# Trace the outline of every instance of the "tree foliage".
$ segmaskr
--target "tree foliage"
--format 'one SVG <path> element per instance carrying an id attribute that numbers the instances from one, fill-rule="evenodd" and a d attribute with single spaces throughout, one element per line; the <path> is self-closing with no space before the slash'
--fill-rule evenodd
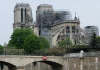
<path id="1" fill-rule="evenodd" d="M 0 45 L 0 53 L 1 55 L 4 51 L 4 46 Z"/>
<path id="2" fill-rule="evenodd" d="M 97 38 L 96 36 L 97 43 L 97 47 L 100 47 L 100 36 L 98 36 Z"/>
<path id="3" fill-rule="evenodd" d="M 59 47 L 54 47 L 52 48 L 46 49 L 45 52 L 51 54 L 56 54 L 65 53 L 66 52 L 65 48 Z"/>
<path id="4" fill-rule="evenodd" d="M 33 53 L 35 51 L 33 50 L 38 50 L 43 49 L 51 47 L 50 46 L 49 42 L 43 37 L 39 37 L 35 35 L 34 35 L 32 30 L 28 28 L 24 28 L 22 29 L 18 29 L 14 30 L 13 34 L 11 36 L 11 40 L 9 42 L 8 47 L 15 48 L 15 49 L 19 49 L 18 51 L 18 53 L 20 49 L 22 49 L 26 50 L 24 51 L 29 54 L 29 53 Z"/>
<path id="5" fill-rule="evenodd" d="M 24 47 L 25 52 L 29 54 L 29 53 L 33 53 L 34 50 L 40 50 L 40 42 L 38 37 L 33 34 L 32 34 L 28 36 L 27 36 L 25 40 Z"/>
<path id="6" fill-rule="evenodd" d="M 23 55 L 24 53 L 24 49 L 17 49 L 14 47 L 5 47 L 5 54 L 8 55 Z"/>
<path id="7" fill-rule="evenodd" d="M 72 45 L 72 40 L 71 42 L 70 38 L 66 38 L 65 40 L 60 41 L 59 46 L 60 47 L 66 47 L 66 48 Z"/>
<path id="8" fill-rule="evenodd" d="M 63 40 L 61 41 L 60 41 L 59 45 L 58 43 L 59 47 L 66 47 L 66 42 L 67 41 Z"/>
<path id="9" fill-rule="evenodd" d="M 86 45 L 72 45 L 71 48 L 88 48 L 90 46 Z"/>
<path id="10" fill-rule="evenodd" d="M 97 47 L 96 33 L 94 31 L 91 38 L 90 47 L 93 48 Z"/>
<path id="11" fill-rule="evenodd" d="M 41 49 L 43 49 L 50 48 L 50 44 L 49 44 L 48 40 L 47 40 L 43 37 L 39 37 L 40 45 L 41 45 Z"/>
<path id="12" fill-rule="evenodd" d="M 36 35 L 32 34 L 28 36 L 27 36 L 25 40 L 24 47 L 25 52 L 29 54 L 34 52 L 35 50 L 39 50 L 47 48 L 51 47 L 50 46 L 48 42 L 45 38 L 41 37 L 37 37 Z"/>
<path id="13" fill-rule="evenodd" d="M 24 41 L 27 36 L 31 34 L 33 34 L 32 30 L 28 28 L 24 28 L 22 29 L 18 29 L 14 30 L 13 34 L 11 36 L 11 40 L 9 42 L 8 46 L 11 47 L 15 47 L 19 49 L 23 48 Z"/>

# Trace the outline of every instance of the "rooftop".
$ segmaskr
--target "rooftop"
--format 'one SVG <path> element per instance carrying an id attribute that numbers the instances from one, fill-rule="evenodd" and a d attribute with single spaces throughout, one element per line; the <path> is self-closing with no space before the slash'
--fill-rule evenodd
<path id="1" fill-rule="evenodd" d="M 87 26 L 84 28 L 98 28 L 95 26 Z"/>
<path id="2" fill-rule="evenodd" d="M 17 3 L 15 6 L 15 8 L 20 7 L 29 7 L 31 6 L 27 3 Z"/>
<path id="3" fill-rule="evenodd" d="M 40 4 L 37 8 L 37 9 L 44 8 L 53 8 L 53 6 L 48 4 Z"/>

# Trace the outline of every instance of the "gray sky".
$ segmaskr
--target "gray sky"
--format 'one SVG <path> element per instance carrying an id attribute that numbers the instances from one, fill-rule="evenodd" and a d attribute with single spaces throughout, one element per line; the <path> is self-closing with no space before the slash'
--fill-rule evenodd
<path id="1" fill-rule="evenodd" d="M 76 13 L 76 15 L 80 17 L 81 25 L 82 28 L 86 27 L 84 26 L 93 25 L 98 26 L 99 29 L 100 25 L 100 0 L 3 0 L 1 1 L 0 2 L 0 44 L 4 45 L 5 41 L 7 44 L 13 31 L 13 27 L 12 25 L 14 21 L 14 15 L 13 13 L 14 7 L 16 4 L 17 3 L 29 3 L 32 8 L 33 16 L 34 22 L 35 20 L 35 15 L 36 9 L 39 4 L 49 4 L 53 5 L 54 10 L 55 9 L 58 9 L 67 10 L 71 12 L 73 18 L 75 15 L 75 11 Z"/>

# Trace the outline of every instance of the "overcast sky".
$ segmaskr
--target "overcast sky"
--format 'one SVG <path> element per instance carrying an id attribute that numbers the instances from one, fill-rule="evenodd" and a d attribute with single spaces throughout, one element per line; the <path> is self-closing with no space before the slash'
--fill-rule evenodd
<path id="1" fill-rule="evenodd" d="M 14 7 L 16 4 L 17 3 L 29 3 L 32 9 L 34 22 L 35 20 L 35 14 L 37 6 L 41 4 L 49 4 L 53 5 L 53 7 L 54 9 L 67 10 L 71 12 L 73 18 L 75 15 L 75 11 L 76 13 L 76 15 L 80 17 L 81 25 L 82 28 L 86 27 L 84 26 L 93 25 L 98 26 L 99 29 L 100 25 L 100 0 L 1 0 L 0 3 L 0 44 L 3 45 L 4 45 L 5 41 L 7 44 L 13 31 L 13 27 L 12 25 L 14 22 L 14 12 L 13 14 Z"/>

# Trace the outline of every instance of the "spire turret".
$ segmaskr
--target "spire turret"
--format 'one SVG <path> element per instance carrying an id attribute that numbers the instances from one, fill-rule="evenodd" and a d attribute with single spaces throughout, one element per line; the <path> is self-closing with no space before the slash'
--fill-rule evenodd
<path id="1" fill-rule="evenodd" d="M 76 16 L 76 11 L 75 14 L 74 20 L 78 20 Z"/>
<path id="2" fill-rule="evenodd" d="M 79 15 L 78 17 L 78 21 L 80 21 Z"/>

